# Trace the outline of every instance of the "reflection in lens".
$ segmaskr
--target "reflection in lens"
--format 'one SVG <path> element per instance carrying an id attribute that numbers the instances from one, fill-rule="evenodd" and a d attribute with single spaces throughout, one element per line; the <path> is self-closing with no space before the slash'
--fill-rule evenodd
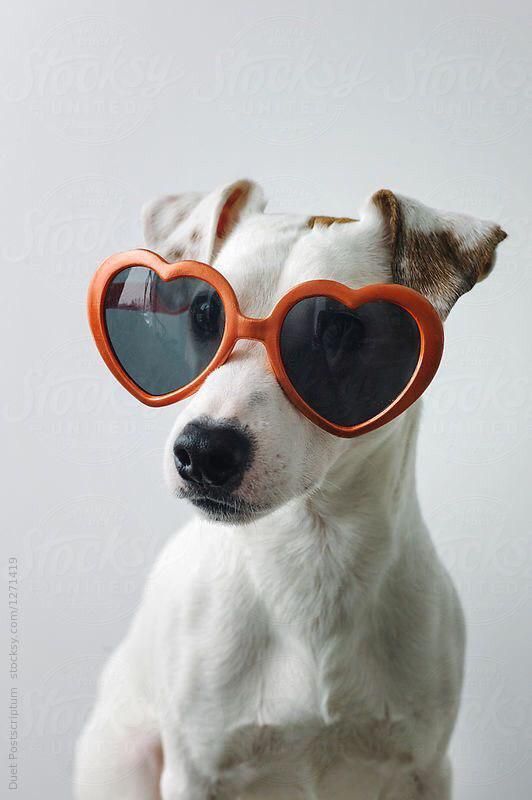
<path id="1" fill-rule="evenodd" d="M 138 386 L 151 395 L 162 395 L 183 387 L 195 379 L 210 363 L 218 350 L 224 333 L 225 317 L 221 298 L 210 284 L 195 277 L 184 277 L 165 282 L 152 270 L 140 266 L 127 268 L 116 275 L 107 289 L 104 306 L 106 327 L 112 347 L 123 369 Z"/>
<path id="2" fill-rule="evenodd" d="M 355 426 L 373 418 L 388 407 L 399 395 L 408 383 L 415 370 L 419 359 L 420 341 L 419 329 L 413 317 L 400 306 L 386 301 L 367 302 L 353 311 L 334 299 L 324 297 L 312 297 L 301 300 L 288 312 L 282 325 L 280 346 L 282 359 L 287 375 L 301 398 L 315 411 L 332 423 L 346 427 Z"/>

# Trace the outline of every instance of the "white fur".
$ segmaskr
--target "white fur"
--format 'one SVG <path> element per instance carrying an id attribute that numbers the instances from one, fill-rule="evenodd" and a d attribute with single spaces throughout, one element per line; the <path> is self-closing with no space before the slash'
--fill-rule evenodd
<path id="1" fill-rule="evenodd" d="M 230 798 L 339 800 L 449 800 L 450 772 L 446 753 L 460 698 L 464 640 L 462 614 L 452 583 L 436 555 L 419 510 L 415 485 L 415 450 L 420 403 L 389 425 L 355 440 L 339 440 L 311 424 L 289 403 L 269 370 L 261 343 L 240 343 L 228 363 L 213 373 L 177 418 L 166 447 L 165 472 L 170 489 L 178 495 L 184 491 L 172 460 L 172 442 L 188 421 L 205 414 L 217 419 L 236 418 L 253 432 L 258 448 L 238 494 L 258 510 L 252 522 L 232 527 L 198 518 L 172 538 L 154 566 L 140 607 L 128 633 L 103 673 L 97 703 L 78 745 L 75 783 L 77 800 L 221 800 Z M 353 286 L 390 280 L 389 257 L 380 216 L 370 202 L 359 223 L 307 230 L 304 218 L 261 214 L 257 206 L 241 210 L 230 238 L 214 247 L 212 211 L 203 219 L 204 239 L 193 244 L 231 280 L 245 314 L 265 316 L 288 288 L 308 278 L 332 278 Z M 172 198 L 160 208 L 168 227 L 158 246 L 162 253 L 186 246 L 186 231 L 200 224 L 197 208 L 220 208 L 219 194 L 193 203 Z M 175 202 L 194 214 L 168 225 Z"/>

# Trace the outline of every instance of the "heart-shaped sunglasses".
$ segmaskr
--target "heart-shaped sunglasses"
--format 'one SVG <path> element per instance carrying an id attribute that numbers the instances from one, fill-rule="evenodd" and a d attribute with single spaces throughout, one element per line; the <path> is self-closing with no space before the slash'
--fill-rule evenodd
<path id="1" fill-rule="evenodd" d="M 111 256 L 102 263 L 91 282 L 88 299 L 89 320 L 95 342 L 107 366 L 126 389 L 138 399 L 149 406 L 162 406 L 182 400 L 196 391 L 211 372 L 228 360 L 238 339 L 258 340 L 264 344 L 272 371 L 287 397 L 301 413 L 324 430 L 341 437 L 353 437 L 377 428 L 395 418 L 419 398 L 436 373 L 443 351 L 443 325 L 433 306 L 417 292 L 397 284 L 377 284 L 354 289 L 330 280 L 312 280 L 296 286 L 281 298 L 268 317 L 260 319 L 243 316 L 231 284 L 212 266 L 194 261 L 170 263 L 149 250 L 135 250 Z"/>

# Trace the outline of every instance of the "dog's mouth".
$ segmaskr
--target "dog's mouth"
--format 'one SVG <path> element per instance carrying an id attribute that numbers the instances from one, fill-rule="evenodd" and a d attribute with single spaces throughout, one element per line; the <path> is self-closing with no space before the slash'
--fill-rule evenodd
<path id="1" fill-rule="evenodd" d="M 266 512 L 264 510 L 246 501 L 232 496 L 225 498 L 217 498 L 210 496 L 185 495 L 183 497 L 191 502 L 197 509 L 203 513 L 211 520 L 221 522 L 242 523 L 249 522 Z"/>

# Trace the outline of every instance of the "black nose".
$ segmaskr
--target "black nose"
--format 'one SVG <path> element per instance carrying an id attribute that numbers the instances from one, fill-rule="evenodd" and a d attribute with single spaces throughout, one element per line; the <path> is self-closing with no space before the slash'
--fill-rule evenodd
<path id="1" fill-rule="evenodd" d="M 187 424 L 175 442 L 173 450 L 177 471 L 183 480 L 197 484 L 203 488 L 210 487 L 222 488 L 227 491 L 235 489 L 240 483 L 251 458 L 251 442 L 249 437 L 238 425 L 205 419 L 201 419 Z"/>

